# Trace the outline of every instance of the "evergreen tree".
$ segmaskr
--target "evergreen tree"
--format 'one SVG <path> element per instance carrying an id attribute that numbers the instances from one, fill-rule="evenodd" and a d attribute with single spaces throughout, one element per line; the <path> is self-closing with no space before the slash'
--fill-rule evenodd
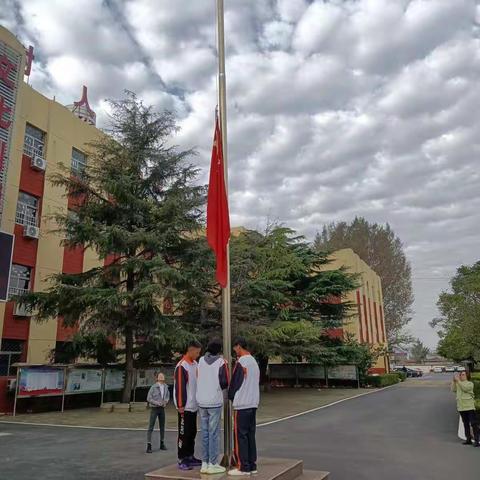
<path id="1" fill-rule="evenodd" d="M 64 174 L 56 175 L 52 180 L 55 185 L 64 188 L 77 204 L 74 214 L 61 214 L 56 217 L 66 247 L 92 248 L 103 264 L 79 274 L 61 274 L 54 276 L 49 291 L 26 294 L 21 302 L 33 308 L 39 321 L 61 315 L 66 325 L 79 324 L 84 332 L 102 332 L 116 339 L 124 348 L 125 368 L 125 386 L 122 396 L 123 403 L 130 401 L 136 348 L 146 339 L 154 338 L 157 343 L 173 347 L 188 334 L 196 333 L 194 329 L 187 333 L 182 322 L 182 313 L 191 311 L 189 306 L 201 303 L 204 295 L 195 283 L 202 275 L 193 273 L 192 252 L 197 246 L 205 194 L 204 187 L 193 185 L 198 170 L 188 162 L 194 152 L 180 150 L 170 144 L 176 129 L 174 116 L 170 112 L 157 113 L 142 104 L 133 93 L 127 92 L 125 100 L 112 102 L 111 130 L 90 145 L 87 169 L 80 178 Z M 173 307 L 165 312 L 162 307 L 165 300 Z"/>

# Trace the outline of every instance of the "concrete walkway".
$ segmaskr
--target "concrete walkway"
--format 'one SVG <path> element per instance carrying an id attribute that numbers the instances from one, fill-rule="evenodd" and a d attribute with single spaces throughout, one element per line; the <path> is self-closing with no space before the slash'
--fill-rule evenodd
<path id="1" fill-rule="evenodd" d="M 433 480 L 470 479 L 477 478 L 480 470 L 480 449 L 462 446 L 456 436 L 458 423 L 454 399 L 448 388 L 448 376 L 438 375 L 415 380 L 381 391 L 350 400 L 318 411 L 260 428 L 258 432 L 258 443 L 261 456 L 303 458 L 306 468 L 331 471 L 332 480 Z M 157 451 L 149 455 L 143 453 L 145 434 L 139 431 L 119 431 L 31 426 L 16 424 L 0 424 L 0 432 L 12 434 L 0 437 L 1 464 L 0 479 L 25 480 L 32 478 L 86 480 L 143 480 L 143 473 L 175 461 L 175 433 L 168 433 L 167 439 L 170 450 L 166 453 Z"/>

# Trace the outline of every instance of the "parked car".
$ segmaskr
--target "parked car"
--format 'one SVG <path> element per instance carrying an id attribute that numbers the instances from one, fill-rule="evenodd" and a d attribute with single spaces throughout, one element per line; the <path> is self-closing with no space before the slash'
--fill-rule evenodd
<path id="1" fill-rule="evenodd" d="M 463 366 L 455 366 L 455 371 L 458 372 L 462 372 L 466 371 L 465 367 Z"/>
<path id="2" fill-rule="evenodd" d="M 444 367 L 439 366 L 435 366 L 432 368 L 432 372 L 437 373 L 442 373 L 444 371 Z"/>
<path id="3" fill-rule="evenodd" d="M 456 367 L 454 366 L 448 366 L 446 367 L 445 368 L 445 372 L 454 372 L 456 371 Z"/>

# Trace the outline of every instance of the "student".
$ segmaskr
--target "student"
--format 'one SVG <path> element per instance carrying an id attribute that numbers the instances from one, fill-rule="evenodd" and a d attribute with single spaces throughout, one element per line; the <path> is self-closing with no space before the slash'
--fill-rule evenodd
<path id="1" fill-rule="evenodd" d="M 236 467 L 227 473 L 232 476 L 247 476 L 257 473 L 257 460 L 256 437 L 256 413 L 259 403 L 259 383 L 260 377 L 258 365 L 254 358 L 247 350 L 247 344 L 244 338 L 238 337 L 233 341 L 233 346 L 237 359 L 228 393 L 229 399 L 233 401 L 234 417 L 234 455 Z"/>
<path id="2" fill-rule="evenodd" d="M 199 466 L 203 463 L 194 457 L 195 439 L 197 432 L 197 415 L 198 407 L 196 399 L 197 377 L 197 360 L 201 351 L 201 346 L 199 342 L 195 341 L 191 341 L 188 345 L 186 353 L 177 365 L 174 374 L 174 400 L 178 415 L 178 468 L 181 470 L 192 470 L 193 467 Z"/>
<path id="3" fill-rule="evenodd" d="M 165 377 L 163 373 L 159 373 L 157 376 L 157 382 L 151 386 L 147 395 L 147 401 L 150 407 L 150 418 L 147 436 L 147 448 L 146 453 L 152 453 L 152 433 L 154 429 L 157 418 L 158 418 L 160 430 L 160 450 L 167 450 L 165 443 L 165 410 L 170 398 L 170 393 L 168 387 L 165 382 Z"/>
<path id="4" fill-rule="evenodd" d="M 475 410 L 474 386 L 473 382 L 469 381 L 466 371 L 459 374 L 455 374 L 452 383 L 452 391 L 456 392 L 457 408 L 464 424 L 466 439 L 463 443 L 465 445 L 472 445 L 471 428 L 473 429 L 474 437 L 474 447 L 480 447 L 480 433 Z"/>
<path id="5" fill-rule="evenodd" d="M 223 407 L 223 392 L 228 386 L 228 365 L 220 354 L 222 347 L 221 340 L 215 339 L 208 344 L 206 354 L 200 359 L 198 367 L 197 388 L 197 401 L 199 408 L 201 423 L 203 452 L 201 473 L 208 474 L 216 474 L 223 473 L 227 470 L 218 464 L 220 428 L 220 423 Z"/>

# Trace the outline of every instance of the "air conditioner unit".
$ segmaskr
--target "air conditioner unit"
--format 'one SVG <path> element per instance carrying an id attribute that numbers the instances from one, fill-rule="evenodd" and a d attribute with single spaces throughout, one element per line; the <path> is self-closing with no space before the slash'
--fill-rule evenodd
<path id="1" fill-rule="evenodd" d="M 16 379 L 8 379 L 7 382 L 7 391 L 11 392 L 16 390 Z"/>
<path id="2" fill-rule="evenodd" d="M 45 171 L 46 167 L 46 162 L 42 156 L 38 155 L 34 155 L 32 158 L 31 163 L 31 168 L 38 171 Z"/>
<path id="3" fill-rule="evenodd" d="M 35 226 L 31 225 L 27 225 L 25 226 L 24 227 L 24 231 L 23 233 L 24 237 L 34 239 L 38 239 L 39 237 L 39 228 Z"/>
<path id="4" fill-rule="evenodd" d="M 13 315 L 17 317 L 28 317 L 32 316 L 32 312 L 25 306 L 18 303 L 15 303 L 15 305 Z"/>

